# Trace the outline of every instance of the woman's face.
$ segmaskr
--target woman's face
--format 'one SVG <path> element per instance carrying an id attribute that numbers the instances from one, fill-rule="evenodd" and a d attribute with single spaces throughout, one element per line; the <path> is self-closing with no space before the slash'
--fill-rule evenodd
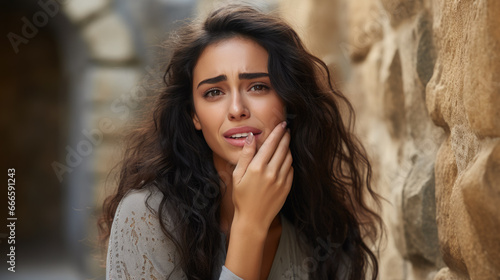
<path id="1" fill-rule="evenodd" d="M 253 132 L 259 148 L 277 124 L 285 120 L 285 110 L 284 103 L 271 86 L 267 65 L 268 59 L 268 52 L 253 40 L 239 37 L 234 37 L 209 45 L 202 53 L 193 70 L 193 96 L 194 108 L 193 121 L 196 129 L 201 130 L 207 143 L 213 152 L 215 166 L 220 167 L 228 163 L 232 165 L 236 164 L 248 133 Z"/>

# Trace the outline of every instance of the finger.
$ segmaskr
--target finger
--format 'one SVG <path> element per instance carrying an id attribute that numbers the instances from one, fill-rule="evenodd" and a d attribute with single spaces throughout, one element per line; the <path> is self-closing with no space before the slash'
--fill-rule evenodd
<path id="1" fill-rule="evenodd" d="M 255 136 L 250 132 L 246 139 L 245 144 L 240 154 L 240 156 L 233 172 L 233 180 L 235 180 L 235 182 L 239 182 L 245 173 L 248 166 L 254 157 L 256 150 L 256 145 Z"/>
<path id="2" fill-rule="evenodd" d="M 286 157 L 290 150 L 289 146 L 290 140 L 290 134 L 288 130 L 283 136 L 278 145 L 274 153 L 269 162 L 269 167 L 273 169 L 274 170 L 279 171 Z"/>
<path id="3" fill-rule="evenodd" d="M 286 188 L 288 193 L 290 192 L 293 181 L 294 170 L 293 167 L 290 167 L 289 171 L 288 171 L 285 183 Z"/>
<path id="4" fill-rule="evenodd" d="M 273 130 L 264 142 L 257 153 L 255 157 L 255 159 L 259 161 L 260 162 L 268 163 L 270 159 L 273 155 L 276 148 L 286 131 L 286 121 L 279 123 Z"/>
<path id="5" fill-rule="evenodd" d="M 294 173 L 293 167 L 290 166 L 290 167 L 287 174 L 283 181 L 284 183 L 281 187 L 279 191 L 280 191 L 280 195 L 284 195 L 284 196 L 281 203 L 280 208 L 281 209 L 286 201 L 286 197 L 289 195 L 293 181 L 293 177 Z"/>
<path id="6" fill-rule="evenodd" d="M 279 176 L 282 178 L 286 177 L 292 167 L 293 158 L 291 153 L 289 150 L 280 168 L 278 175 Z"/>

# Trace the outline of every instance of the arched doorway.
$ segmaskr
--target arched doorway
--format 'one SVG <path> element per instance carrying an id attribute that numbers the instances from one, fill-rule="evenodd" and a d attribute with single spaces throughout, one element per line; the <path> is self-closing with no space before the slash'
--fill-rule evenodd
<path id="1" fill-rule="evenodd" d="M 51 164 L 54 160 L 63 156 L 65 146 L 68 142 L 69 119 L 71 109 L 69 105 L 68 82 L 63 63 L 62 53 L 55 25 L 65 21 L 63 13 L 48 14 L 36 1 L 1 1 L 0 6 L 0 17 L 3 23 L 0 27 L 0 33 L 4 39 L 0 47 L 0 89 L 2 93 L 2 101 L 0 107 L 2 134 L 0 141 L 2 152 L 0 159 L 1 170 L 15 169 L 15 223 L 15 243 L 8 244 L 8 239 L 12 234 L 2 226 L 0 236 L 3 265 L 0 278 L 17 279 L 79 279 L 78 269 L 72 266 L 66 239 L 67 220 L 64 209 L 68 190 L 66 182 L 60 182 L 54 172 Z M 9 272 L 5 266 L 5 252 L 10 252 L 11 246 L 15 246 L 15 273 Z M 0 211 L 0 220 L 4 223 L 8 217 L 4 207 L 7 201 L 7 189 L 1 193 L 3 211 Z"/>

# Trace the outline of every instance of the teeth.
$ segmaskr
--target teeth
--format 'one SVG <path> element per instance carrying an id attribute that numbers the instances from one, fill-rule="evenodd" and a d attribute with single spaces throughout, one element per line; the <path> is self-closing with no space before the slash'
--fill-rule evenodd
<path id="1" fill-rule="evenodd" d="M 248 133 L 239 133 L 229 136 L 232 138 L 237 138 L 246 137 L 250 134 Z"/>

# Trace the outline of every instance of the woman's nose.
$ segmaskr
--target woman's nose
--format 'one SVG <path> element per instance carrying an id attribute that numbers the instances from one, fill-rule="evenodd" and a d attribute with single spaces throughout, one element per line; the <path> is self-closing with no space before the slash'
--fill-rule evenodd
<path id="1" fill-rule="evenodd" d="M 231 95 L 232 97 L 230 105 L 228 112 L 228 119 L 231 120 L 241 120 L 249 117 L 250 116 L 250 112 L 248 109 L 244 99 L 240 92 L 236 92 Z"/>

